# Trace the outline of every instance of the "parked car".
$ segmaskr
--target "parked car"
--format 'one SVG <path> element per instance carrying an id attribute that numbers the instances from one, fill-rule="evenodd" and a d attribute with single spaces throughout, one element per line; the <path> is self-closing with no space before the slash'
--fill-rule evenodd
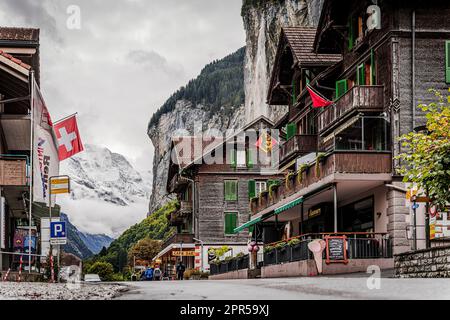
<path id="1" fill-rule="evenodd" d="M 98 274 L 86 274 L 84 277 L 84 282 L 101 282 L 101 280 Z"/>

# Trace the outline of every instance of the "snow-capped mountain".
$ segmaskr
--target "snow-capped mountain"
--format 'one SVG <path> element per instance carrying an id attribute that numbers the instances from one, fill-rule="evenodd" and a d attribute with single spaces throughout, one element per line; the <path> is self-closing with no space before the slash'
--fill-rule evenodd
<path id="1" fill-rule="evenodd" d="M 132 166 L 123 155 L 111 152 L 109 149 L 93 145 L 85 145 L 85 151 L 61 163 L 61 174 L 66 174 L 70 176 L 71 180 L 71 199 L 76 200 L 87 199 L 100 200 L 121 206 L 127 206 L 148 198 L 150 191 L 149 181 L 144 181 L 141 174 L 136 170 Z"/>

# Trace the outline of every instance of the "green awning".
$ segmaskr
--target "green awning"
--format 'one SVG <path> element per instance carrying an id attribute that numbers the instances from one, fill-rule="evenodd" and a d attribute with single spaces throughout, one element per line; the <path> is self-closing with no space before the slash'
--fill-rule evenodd
<path id="1" fill-rule="evenodd" d="M 302 203 L 303 201 L 303 197 L 301 197 L 299 198 L 294 200 L 282 206 L 277 209 L 274 210 L 274 214 L 277 215 L 298 205 Z"/>
<path id="2" fill-rule="evenodd" d="M 261 217 L 257 217 L 257 218 L 251 220 L 234 229 L 233 233 L 238 233 L 245 229 L 250 227 L 255 224 L 261 221 Z"/>

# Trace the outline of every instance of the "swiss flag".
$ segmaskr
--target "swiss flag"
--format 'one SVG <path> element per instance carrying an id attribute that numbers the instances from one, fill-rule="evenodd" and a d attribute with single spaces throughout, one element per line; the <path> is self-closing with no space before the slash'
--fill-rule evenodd
<path id="1" fill-rule="evenodd" d="M 75 115 L 74 115 L 54 124 L 53 127 L 57 138 L 58 146 L 59 160 L 62 161 L 84 150 L 82 142 L 80 136 Z"/>

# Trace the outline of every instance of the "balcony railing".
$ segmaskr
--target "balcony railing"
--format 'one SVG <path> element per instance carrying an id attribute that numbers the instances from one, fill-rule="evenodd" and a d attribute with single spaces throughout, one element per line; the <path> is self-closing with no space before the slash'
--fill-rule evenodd
<path id="1" fill-rule="evenodd" d="M 162 247 L 163 248 L 165 248 L 173 244 L 188 243 L 194 243 L 194 239 L 193 241 L 194 236 L 193 234 L 185 233 L 175 233 L 164 241 Z"/>
<path id="2" fill-rule="evenodd" d="M 318 116 L 318 129 L 320 133 L 324 132 L 342 119 L 347 115 L 353 112 L 359 111 L 366 112 L 382 112 L 384 107 L 384 86 L 354 86 L 331 106 L 325 108 Z"/>
<path id="3" fill-rule="evenodd" d="M 289 241 L 283 241 L 265 245 L 264 258 L 264 266 L 313 259 L 312 253 L 308 248 L 309 242 L 318 239 L 325 239 L 326 236 L 334 236 L 332 235 L 346 236 L 346 255 L 348 259 L 388 259 L 393 257 L 392 242 L 385 233 L 372 233 L 357 232 L 353 233 L 331 233 L 305 234 L 288 240 L 298 239 L 297 243 L 289 245 Z M 277 246 L 279 243 L 287 242 L 284 246 Z M 322 258 L 326 259 L 326 253 L 324 250 Z M 271 250 L 267 250 L 267 247 L 273 248 Z"/>
<path id="4" fill-rule="evenodd" d="M 317 135 L 296 135 L 290 139 L 283 144 L 280 148 L 280 163 L 292 156 L 296 155 L 305 154 L 317 151 Z"/>
<path id="5" fill-rule="evenodd" d="M 252 199 L 250 204 L 252 213 L 255 214 L 271 206 L 301 190 L 317 182 L 334 173 L 358 173 L 362 174 L 391 173 L 391 154 L 387 152 L 386 153 L 380 152 L 373 153 L 367 152 L 335 152 L 319 159 L 319 164 L 317 167 L 315 162 L 284 178 L 278 186 L 271 187 L 269 191 L 263 193 L 257 198 Z"/>
<path id="6" fill-rule="evenodd" d="M 3 156 L 3 154 L 0 158 L 0 185 L 7 186 L 27 186 L 29 177 L 28 170 L 28 156 Z"/>

